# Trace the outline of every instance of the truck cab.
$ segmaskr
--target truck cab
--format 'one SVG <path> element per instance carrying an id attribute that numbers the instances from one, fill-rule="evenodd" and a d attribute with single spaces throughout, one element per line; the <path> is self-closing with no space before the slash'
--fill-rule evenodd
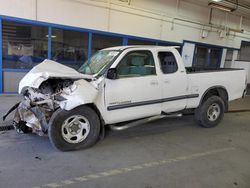
<path id="1" fill-rule="evenodd" d="M 169 113 L 182 110 L 186 107 L 187 101 L 187 87 L 188 87 L 186 71 L 181 57 L 178 52 L 174 47 L 162 48 L 157 47 L 153 48 L 133 47 L 127 47 L 112 65 L 107 73 L 107 77 L 105 79 L 105 86 L 104 90 L 105 94 L 105 104 L 107 111 L 106 121 L 109 123 L 113 123 L 157 115 L 163 113 Z M 108 49 L 113 50 L 114 48 Z"/>

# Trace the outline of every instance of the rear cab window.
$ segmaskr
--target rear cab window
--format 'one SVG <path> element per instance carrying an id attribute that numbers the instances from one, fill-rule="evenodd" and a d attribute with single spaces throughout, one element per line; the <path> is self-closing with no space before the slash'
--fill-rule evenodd
<path id="1" fill-rule="evenodd" d="M 172 52 L 158 52 L 158 56 L 160 64 L 160 67 L 163 74 L 169 74 L 177 72 L 178 68 L 178 66 L 175 56 Z"/>

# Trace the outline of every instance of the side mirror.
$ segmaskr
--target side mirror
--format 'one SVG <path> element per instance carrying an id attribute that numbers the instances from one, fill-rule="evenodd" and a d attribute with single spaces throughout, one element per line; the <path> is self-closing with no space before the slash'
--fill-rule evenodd
<path id="1" fill-rule="evenodd" d="M 107 72 L 107 78 L 109 79 L 113 79 L 111 80 L 117 79 L 117 72 L 116 68 L 110 68 Z"/>

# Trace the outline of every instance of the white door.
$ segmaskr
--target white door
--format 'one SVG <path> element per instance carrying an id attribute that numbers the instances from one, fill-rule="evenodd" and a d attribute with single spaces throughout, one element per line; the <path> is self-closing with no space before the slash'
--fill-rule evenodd
<path id="1" fill-rule="evenodd" d="M 163 111 L 168 113 L 171 112 L 176 112 L 185 108 L 187 104 L 187 98 L 191 96 L 186 95 L 187 91 L 187 77 L 184 66 L 178 65 L 176 59 L 175 55 L 172 52 L 168 51 L 169 52 L 163 51 L 165 52 L 158 52 L 158 56 L 161 70 L 162 92 L 162 102 L 163 100 L 162 107 Z"/>
<path id="2" fill-rule="evenodd" d="M 146 50 L 138 50 L 136 51 L 131 51 L 126 54 L 119 63 L 116 68 L 117 72 L 117 79 L 113 80 L 107 79 L 105 81 L 105 103 L 107 111 L 107 123 L 113 123 L 131 120 L 156 115 L 161 113 L 161 84 L 158 77 L 156 73 L 154 60 L 151 52 Z"/>

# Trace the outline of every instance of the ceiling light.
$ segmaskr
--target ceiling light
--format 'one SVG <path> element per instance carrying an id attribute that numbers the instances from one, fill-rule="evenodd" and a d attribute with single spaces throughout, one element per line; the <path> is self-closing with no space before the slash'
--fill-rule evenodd
<path id="1" fill-rule="evenodd" d="M 51 38 L 56 38 L 56 35 L 51 35 Z M 45 36 L 48 38 L 48 35 Z"/>
<path id="2" fill-rule="evenodd" d="M 218 4 L 213 2 L 209 2 L 209 4 L 208 4 L 210 7 L 218 9 L 229 12 L 232 12 L 236 9 L 234 8 L 225 6 L 225 5 Z"/>
<path id="3" fill-rule="evenodd" d="M 217 2 L 221 2 L 223 0 L 212 0 L 210 1 Z"/>

